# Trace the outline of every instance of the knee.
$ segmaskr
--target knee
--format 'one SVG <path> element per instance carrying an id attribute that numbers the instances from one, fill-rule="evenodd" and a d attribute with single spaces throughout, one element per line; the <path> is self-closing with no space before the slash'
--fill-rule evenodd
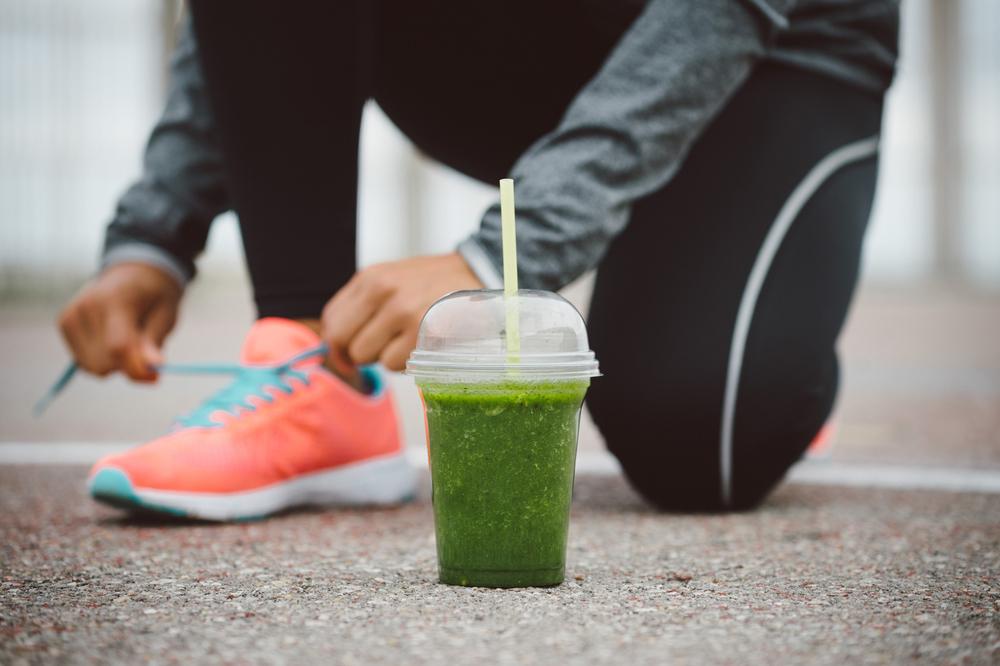
<path id="1" fill-rule="evenodd" d="M 668 390 L 654 392 L 645 387 L 641 394 L 605 377 L 595 383 L 588 398 L 588 407 L 609 451 L 617 458 L 628 481 L 649 503 L 664 511 L 718 511 L 726 509 L 721 490 L 718 448 L 718 401 L 692 394 L 674 395 Z"/>
<path id="2" fill-rule="evenodd" d="M 662 510 L 691 512 L 740 511 L 756 508 L 783 478 L 824 423 L 831 407 L 836 384 L 818 388 L 814 385 L 779 391 L 765 382 L 746 382 L 741 385 L 729 443 L 724 446 L 722 432 L 723 406 L 722 390 L 662 387 L 655 391 L 645 386 L 641 394 L 606 377 L 596 382 L 588 399 L 589 408 L 610 452 L 617 457 L 628 480 L 645 499 Z"/>

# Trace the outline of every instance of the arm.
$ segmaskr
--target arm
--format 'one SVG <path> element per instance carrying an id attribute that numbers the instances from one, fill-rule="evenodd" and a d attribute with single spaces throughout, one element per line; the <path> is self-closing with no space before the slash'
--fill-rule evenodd
<path id="1" fill-rule="evenodd" d="M 221 152 L 215 136 L 212 118 L 197 57 L 196 46 L 188 20 L 183 27 L 171 64 L 171 81 L 165 108 L 149 139 L 145 152 L 142 177 L 128 189 L 120 199 L 113 219 L 107 228 L 102 268 L 126 262 L 152 265 L 167 273 L 183 286 L 195 273 L 194 259 L 204 248 L 211 222 L 215 217 L 229 208 Z"/>
<path id="2" fill-rule="evenodd" d="M 557 289 L 597 264 L 611 241 L 627 224 L 632 203 L 662 187 L 679 167 L 694 140 L 748 75 L 755 61 L 764 54 L 771 27 L 781 15 L 762 0 L 651 0 L 598 72 L 571 103 L 557 128 L 530 147 L 512 168 L 517 188 L 519 271 L 524 287 Z M 500 208 L 495 205 L 486 211 L 479 230 L 459 246 L 459 251 L 486 286 L 498 287 L 501 270 Z"/>
<path id="3" fill-rule="evenodd" d="M 574 100 L 558 127 L 531 147 L 513 168 L 517 180 L 519 271 L 525 287 L 558 288 L 598 262 L 613 237 L 627 224 L 631 203 L 667 183 L 693 141 L 749 73 L 756 59 L 763 55 L 773 19 L 753 0 L 652 0 L 596 75 Z M 459 253 L 378 264 L 360 271 L 328 303 L 323 313 L 322 338 L 331 346 L 333 367 L 382 361 L 389 369 L 400 370 L 414 346 L 421 317 L 434 301 L 449 290 L 501 286 L 501 249 L 499 209 L 495 206 L 486 213 L 480 230 L 460 245 Z"/>
<path id="4" fill-rule="evenodd" d="M 194 258 L 204 247 L 211 220 L 228 207 L 221 157 L 214 135 L 190 28 L 187 24 L 174 54 L 167 105 L 147 144 L 142 178 L 124 193 L 107 231 L 101 273 L 85 285 L 60 314 L 59 326 L 76 362 L 86 371 L 102 376 L 120 370 L 136 381 L 155 381 L 155 366 L 162 362 L 161 346 L 175 323 L 184 284 L 194 275 Z"/>

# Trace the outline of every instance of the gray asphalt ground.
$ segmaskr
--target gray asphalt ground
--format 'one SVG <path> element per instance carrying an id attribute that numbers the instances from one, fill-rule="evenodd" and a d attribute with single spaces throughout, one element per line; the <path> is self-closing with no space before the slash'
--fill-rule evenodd
<path id="1" fill-rule="evenodd" d="M 761 510 L 745 515 L 709 516 L 662 515 L 649 511 L 618 476 L 579 478 L 571 532 L 567 582 L 559 588 L 497 591 L 436 585 L 431 510 L 426 498 L 399 509 L 301 512 L 258 523 L 222 526 L 124 520 L 116 513 L 79 500 L 83 492 L 80 467 L 0 468 L 0 516 L 2 592 L 0 663 L 332 663 L 351 664 L 414 663 L 586 664 L 705 663 L 757 664 L 814 663 L 998 663 L 1000 654 L 1000 496 L 784 486 Z"/>
<path id="2" fill-rule="evenodd" d="M 615 474 L 578 478 L 565 584 L 555 589 L 494 591 L 436 585 L 432 518 L 427 493 L 410 506 L 381 510 L 317 510 L 287 514 L 268 521 L 224 526 L 130 519 L 86 500 L 83 484 L 87 468 L 53 461 L 46 465 L 0 465 L 0 664 L 65 663 L 390 663 L 668 663 L 1000 663 L 1000 494 L 785 484 L 757 512 L 723 516 L 655 514 Z M 933 469 L 1000 471 L 1000 298 L 935 288 L 914 292 L 863 292 L 843 340 L 845 386 L 837 412 L 836 465 L 903 465 Z M 26 410 L 65 360 L 50 325 L 53 307 L 0 303 L 0 442 L 137 441 L 157 435 L 175 412 L 194 405 L 211 387 L 211 381 L 168 379 L 155 391 L 83 379 L 41 421 L 29 420 Z M 170 351 L 172 360 L 230 360 L 250 314 L 239 294 L 196 291 Z M 409 444 L 421 447 L 422 422 L 405 378 L 399 378 L 400 408 Z M 588 428 L 581 444 L 585 454 L 601 448 L 597 433 Z"/>

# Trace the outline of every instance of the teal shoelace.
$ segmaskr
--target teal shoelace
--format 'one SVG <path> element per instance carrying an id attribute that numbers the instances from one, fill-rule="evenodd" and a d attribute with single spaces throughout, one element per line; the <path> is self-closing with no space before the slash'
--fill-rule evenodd
<path id="1" fill-rule="evenodd" d="M 298 353 L 282 363 L 270 366 L 202 363 L 190 364 L 165 364 L 156 367 L 157 372 L 184 375 L 208 375 L 229 374 L 234 376 L 233 382 L 212 395 L 193 411 L 178 418 L 177 422 L 180 427 L 213 427 L 222 425 L 211 417 L 219 411 L 237 416 L 241 410 L 254 411 L 256 407 L 250 398 L 257 398 L 270 404 L 274 399 L 271 388 L 288 394 L 295 390 L 290 380 L 298 380 L 307 385 L 309 381 L 308 373 L 294 368 L 296 364 L 313 357 L 324 357 L 329 349 L 325 343 Z M 78 369 L 76 363 L 70 363 L 59 378 L 34 407 L 34 415 L 39 416 L 68 385 Z M 364 377 L 376 390 L 379 382 L 377 373 L 371 368 L 361 368 Z"/>

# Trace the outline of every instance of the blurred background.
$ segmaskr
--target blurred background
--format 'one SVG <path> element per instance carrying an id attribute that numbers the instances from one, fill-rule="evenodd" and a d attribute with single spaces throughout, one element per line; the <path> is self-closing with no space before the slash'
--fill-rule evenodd
<path id="1" fill-rule="evenodd" d="M 887 104 L 879 188 L 866 247 L 862 286 L 842 343 L 845 380 L 836 420 L 834 460 L 1000 468 L 1000 38 L 1000 3 L 996 0 L 904 0 L 899 71 Z M 0 369 L 0 442 L 136 442 L 161 433 L 175 413 L 194 406 L 213 387 L 213 380 L 165 378 L 159 390 L 131 387 L 121 380 L 78 380 L 41 421 L 30 418 L 30 406 L 67 361 L 52 323 L 61 305 L 95 269 L 103 231 L 118 196 L 139 172 L 142 147 L 163 102 L 169 56 L 176 34 L 181 3 L 119 0 L 0 0 Z M 364 264 L 415 254 L 448 250 L 471 230 L 496 192 L 422 157 L 372 103 L 365 114 L 361 149 L 359 259 Z M 253 316 L 235 219 L 228 214 L 216 222 L 178 330 L 167 350 L 173 360 L 222 360 L 236 357 L 239 340 Z M 418 403 L 408 378 L 396 377 L 408 440 L 417 447 L 424 437 Z M 585 278 L 566 291 L 585 310 L 589 281 Z M 600 438 L 588 424 L 583 448 L 598 451 Z"/>

